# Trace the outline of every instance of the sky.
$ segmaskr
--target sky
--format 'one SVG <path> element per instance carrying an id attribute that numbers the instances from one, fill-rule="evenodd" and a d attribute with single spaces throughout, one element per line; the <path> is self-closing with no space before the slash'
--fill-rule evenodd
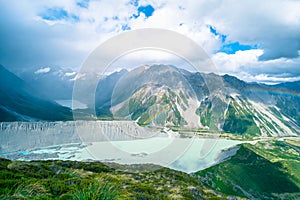
<path id="1" fill-rule="evenodd" d="M 93 50 L 103 42 L 123 32 L 144 28 L 162 28 L 178 32 L 185 35 L 193 40 L 208 53 L 221 75 L 227 73 L 250 82 L 254 81 L 271 84 L 280 82 L 300 80 L 300 0 L 212 0 L 208 1 L 202 0 L 191 0 L 187 1 L 179 0 L 100 0 L 12 0 L 8 1 L 0 0 L 0 63 L 8 69 L 21 70 L 31 67 L 46 69 L 51 66 L 78 69 Z M 167 62 L 173 56 L 163 56 L 162 60 Z M 130 65 L 130 62 L 125 59 L 123 65 Z"/>

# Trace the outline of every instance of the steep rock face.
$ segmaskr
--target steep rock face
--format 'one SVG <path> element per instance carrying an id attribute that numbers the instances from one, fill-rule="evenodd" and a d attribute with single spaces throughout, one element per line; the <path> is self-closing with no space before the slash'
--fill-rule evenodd
<path id="1" fill-rule="evenodd" d="M 60 121 L 56 122 L 4 122 L 0 123 L 0 153 L 21 150 L 31 149 L 39 147 L 71 143 L 92 142 L 126 140 L 131 140 L 156 136 L 166 136 L 165 133 L 138 126 L 135 122 L 131 121 L 67 121 L 65 122 Z"/>

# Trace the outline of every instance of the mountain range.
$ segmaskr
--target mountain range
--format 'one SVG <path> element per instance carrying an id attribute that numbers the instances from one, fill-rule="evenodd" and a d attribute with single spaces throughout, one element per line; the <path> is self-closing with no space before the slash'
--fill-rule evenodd
<path id="1" fill-rule="evenodd" d="M 193 73 L 172 66 L 160 65 L 154 65 L 152 66 L 143 66 L 127 72 L 122 71 L 122 77 L 119 72 L 112 74 L 105 79 L 114 80 L 112 89 L 109 93 L 110 97 L 103 105 L 110 105 L 110 113 L 116 118 L 136 120 L 140 125 L 161 126 L 167 126 L 219 130 L 230 133 L 270 136 L 295 135 L 299 134 L 300 118 L 300 112 L 299 82 L 282 83 L 277 85 L 269 85 L 254 83 L 247 83 L 233 76 L 227 75 L 220 76 L 215 74 Z M 99 114 L 105 111 L 102 106 L 96 108 Z"/>
<path id="2" fill-rule="evenodd" d="M 300 131 L 300 86 L 300 81 L 283 83 L 275 85 L 268 85 L 256 83 L 248 83 L 230 75 L 219 75 L 211 73 L 190 72 L 183 69 L 168 65 L 155 65 L 149 66 L 145 65 L 129 71 L 124 69 L 106 76 L 99 81 L 95 96 L 95 109 L 98 118 L 110 117 L 112 119 L 120 119 L 135 120 L 140 126 L 167 126 L 175 128 L 194 129 L 199 129 L 246 135 L 271 136 L 298 135 Z M 76 72 L 65 72 L 69 76 L 60 75 L 59 82 L 54 69 L 52 74 L 31 72 L 21 73 L 23 80 L 1 66 L 1 84 L 0 88 L 1 92 L 1 121 L 26 120 L 71 120 L 71 110 L 56 104 L 53 100 L 70 98 L 72 83 L 71 79 L 75 80 Z M 31 83 L 39 81 L 44 83 L 34 87 Z M 52 92 L 58 88 L 59 92 Z"/>

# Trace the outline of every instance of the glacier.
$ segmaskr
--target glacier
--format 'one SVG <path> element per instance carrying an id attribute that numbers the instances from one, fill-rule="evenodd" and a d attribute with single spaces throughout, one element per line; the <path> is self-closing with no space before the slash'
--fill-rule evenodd
<path id="1" fill-rule="evenodd" d="M 152 129 L 138 126 L 134 121 L 65 121 L 47 122 L 42 121 L 38 122 L 0 122 L 0 153 L 15 151 L 19 151 L 49 146 L 72 143 L 83 143 L 107 141 L 122 141 L 149 138 L 158 136 L 163 137 L 169 136 L 167 133 L 158 129 Z"/>

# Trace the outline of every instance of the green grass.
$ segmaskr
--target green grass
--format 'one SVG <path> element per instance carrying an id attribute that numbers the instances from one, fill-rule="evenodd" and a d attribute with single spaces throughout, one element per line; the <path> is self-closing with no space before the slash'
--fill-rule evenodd
<path id="1" fill-rule="evenodd" d="M 200 199 L 227 197 L 225 195 L 211 191 L 199 183 L 198 179 L 188 174 L 166 168 L 162 168 L 154 165 L 139 165 L 129 166 L 113 164 L 118 170 L 98 162 L 49 161 L 37 161 L 25 162 L 0 159 L 0 199 L 101 199 L 105 199 L 109 200 L 114 199 Z M 148 171 L 148 170 L 157 169 L 154 171 Z"/>
<path id="2" fill-rule="evenodd" d="M 68 194 L 63 195 L 62 198 L 65 199 L 82 200 L 88 200 L 86 199 L 93 200 L 99 200 L 97 199 L 106 200 L 113 200 L 117 198 L 118 196 L 117 188 L 116 188 L 109 183 L 100 181 L 98 181 L 98 182 L 90 184 L 89 186 L 82 189 L 77 190 Z"/>

